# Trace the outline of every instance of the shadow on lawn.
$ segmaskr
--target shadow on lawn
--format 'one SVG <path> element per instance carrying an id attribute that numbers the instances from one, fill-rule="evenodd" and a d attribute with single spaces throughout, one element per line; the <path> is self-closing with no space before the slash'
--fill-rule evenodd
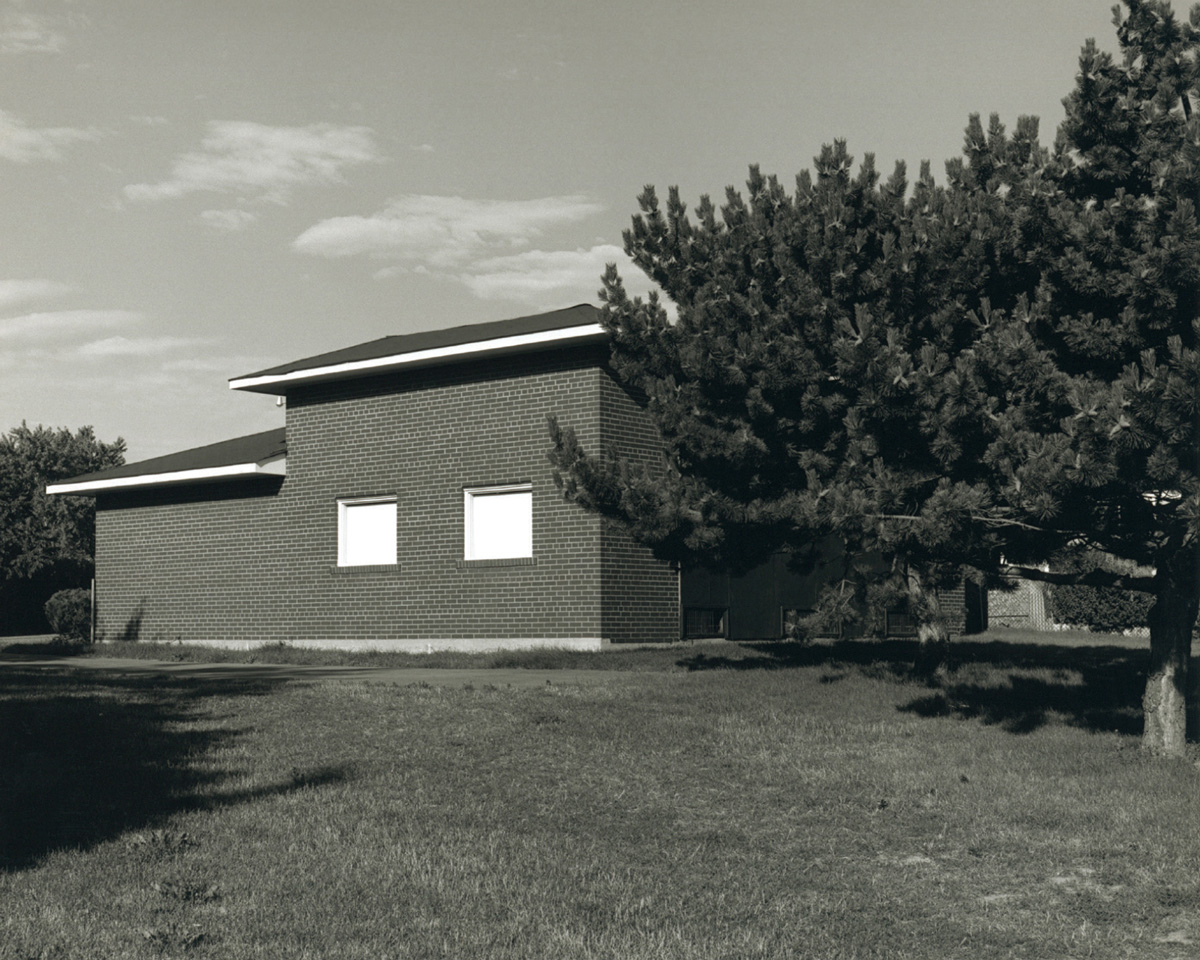
<path id="1" fill-rule="evenodd" d="M 243 733 L 237 729 L 205 729 L 189 725 L 201 715 L 200 701 L 211 696 L 259 696 L 274 690 L 275 683 L 243 681 L 220 682 L 141 678 L 80 677 L 72 674 L 55 675 L 13 666 L 0 673 L 0 871 L 16 871 L 30 866 L 46 853 L 61 848 L 86 848 L 132 831 L 156 830 L 175 812 L 214 809 L 344 779 L 345 771 L 335 768 L 295 773 L 284 782 L 250 789 L 221 789 L 222 782 L 244 771 L 204 769 L 207 754 Z"/>
<path id="2" fill-rule="evenodd" d="M 920 648 L 915 640 L 840 640 L 827 643 L 801 644 L 778 642 L 745 645 L 761 656 L 740 659 L 702 653 L 679 662 L 689 670 L 723 669 L 751 670 L 828 667 L 820 682 L 835 683 L 854 673 L 897 683 L 919 684 L 930 691 L 899 707 L 901 711 L 924 717 L 955 717 L 999 725 L 1013 733 L 1029 733 L 1054 720 L 1089 730 L 1137 734 L 1142 730 L 1141 700 L 1148 660 L 1148 649 L 1104 645 L 1086 646 L 963 640 L 952 641 L 948 662 L 931 677 L 920 675 L 914 668 Z"/>

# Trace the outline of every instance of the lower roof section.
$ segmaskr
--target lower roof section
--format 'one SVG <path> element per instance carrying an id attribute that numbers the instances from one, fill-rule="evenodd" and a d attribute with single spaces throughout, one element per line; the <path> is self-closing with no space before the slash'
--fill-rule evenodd
<path id="1" fill-rule="evenodd" d="M 216 443 L 76 477 L 50 484 L 46 488 L 47 494 L 65 494 L 88 495 L 108 491 L 235 480 L 260 477 L 282 477 L 286 470 L 286 428 L 280 428 Z"/>

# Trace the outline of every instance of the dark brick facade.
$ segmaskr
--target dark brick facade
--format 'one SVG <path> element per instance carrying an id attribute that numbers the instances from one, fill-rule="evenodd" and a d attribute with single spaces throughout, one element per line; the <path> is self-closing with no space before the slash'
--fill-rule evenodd
<path id="1" fill-rule="evenodd" d="M 634 642 L 649 637 L 680 637 L 679 573 L 675 566 L 653 561 L 645 547 L 638 545 L 626 531 L 615 523 L 606 521 L 602 523 L 601 560 L 602 634 L 615 642 Z M 658 432 L 640 404 L 627 393 L 610 374 L 604 373 L 600 379 L 600 424 L 603 441 L 628 460 L 652 466 L 661 462 L 663 454 Z"/>
<path id="2" fill-rule="evenodd" d="M 377 646 L 567 644 L 670 640 L 678 638 L 678 574 L 616 528 L 561 500 L 548 461 L 547 413 L 572 426 L 588 450 L 612 443 L 632 457 L 657 457 L 652 427 L 636 403 L 615 384 L 603 365 L 608 347 L 580 347 L 296 387 L 287 396 L 287 478 L 99 495 L 96 562 L 98 627 L 100 636 L 228 643 L 363 643 Z M 465 561 L 462 494 L 465 487 L 514 483 L 533 485 L 533 558 L 509 561 Z M 338 499 L 387 495 L 398 498 L 396 566 L 337 567 Z"/>
<path id="3" fill-rule="evenodd" d="M 695 567 L 682 570 L 679 593 L 683 620 L 681 631 L 686 638 L 719 636 L 738 641 L 779 639 L 787 636 L 789 620 L 809 614 L 816 608 L 822 589 L 841 575 L 846 563 L 843 544 L 835 535 L 809 544 L 798 557 L 780 550 L 764 562 L 741 573 Z M 987 618 L 980 589 L 967 580 L 937 592 L 950 634 L 976 633 L 986 629 Z M 844 636 L 878 635 L 895 636 L 916 636 L 917 623 L 902 604 L 890 609 L 858 607 L 862 617 L 857 623 L 841 625 L 838 631 Z M 879 574 L 887 569 L 878 558 L 860 557 L 858 562 L 872 565 Z"/>

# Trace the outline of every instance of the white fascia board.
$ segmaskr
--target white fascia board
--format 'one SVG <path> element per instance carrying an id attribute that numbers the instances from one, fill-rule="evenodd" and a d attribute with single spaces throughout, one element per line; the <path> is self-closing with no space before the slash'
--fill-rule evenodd
<path id="1" fill-rule="evenodd" d="M 279 457 L 264 461 L 152 474 L 148 474 L 109 479 L 51 484 L 46 487 L 46 494 L 85 494 L 118 490 L 198 483 L 253 477 L 286 476 L 286 458 Z"/>
<path id="2" fill-rule="evenodd" d="M 514 353 L 539 346 L 607 337 L 607 333 L 601 324 L 597 323 L 466 343 L 304 369 L 282 374 L 236 378 L 229 381 L 229 389 L 272 392 L 274 387 L 316 382 L 377 373 L 404 366 L 431 365 L 443 360 L 462 359 L 490 354 Z"/>

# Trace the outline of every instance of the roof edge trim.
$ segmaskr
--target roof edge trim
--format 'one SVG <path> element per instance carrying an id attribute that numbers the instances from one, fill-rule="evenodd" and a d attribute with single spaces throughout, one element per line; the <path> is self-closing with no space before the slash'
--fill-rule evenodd
<path id="1" fill-rule="evenodd" d="M 259 477 L 286 476 L 286 457 L 280 456 L 262 461 L 124 477 L 86 481 L 47 484 L 46 494 L 80 494 L 95 493 L 121 489 L 132 489 Z"/>
<path id="2" fill-rule="evenodd" d="M 518 352 L 524 348 L 564 342 L 608 337 L 601 323 L 594 323 L 531 333 L 515 335 L 421 350 L 362 360 L 306 368 L 282 374 L 234 378 L 229 381 L 229 389 L 269 392 L 275 392 L 269 388 L 382 372 L 409 364 L 430 363 L 445 359 L 462 359 L 485 354 L 503 352 Z"/>

